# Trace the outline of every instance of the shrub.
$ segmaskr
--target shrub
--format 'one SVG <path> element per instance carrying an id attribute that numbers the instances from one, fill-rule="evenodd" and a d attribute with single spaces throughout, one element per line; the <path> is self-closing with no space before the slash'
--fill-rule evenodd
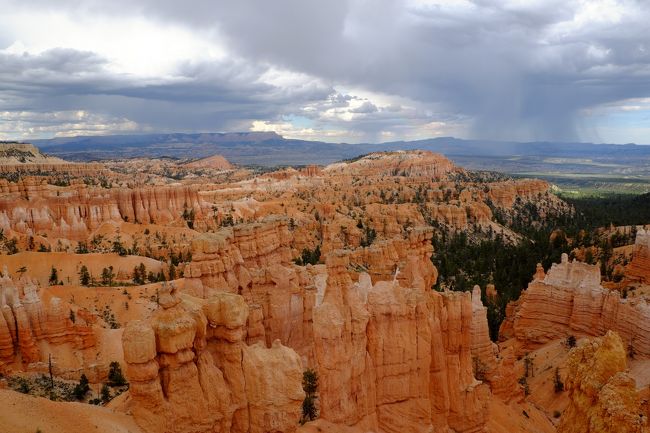
<path id="1" fill-rule="evenodd" d="M 108 376 L 108 385 L 112 387 L 118 386 L 122 386 L 128 384 L 122 372 L 119 362 L 113 360 L 110 365 Z"/>
<path id="2" fill-rule="evenodd" d="M 58 273 L 57 269 L 53 266 L 52 266 L 50 275 L 49 280 L 49 285 L 57 285 L 58 283 Z"/>
<path id="3" fill-rule="evenodd" d="M 302 404 L 302 411 L 301 424 L 316 419 L 318 415 L 318 411 L 316 405 L 316 401 L 317 397 L 316 394 L 318 390 L 318 375 L 316 371 L 312 369 L 308 369 L 304 371 L 303 376 L 302 387 L 306 394 Z"/>
<path id="4" fill-rule="evenodd" d="M 82 374 L 79 382 L 75 387 L 73 391 L 73 393 L 74 397 L 78 400 L 82 400 L 90 389 L 89 384 L 89 382 L 85 374 Z"/>
<path id="5" fill-rule="evenodd" d="M 104 403 L 108 403 L 106 402 L 110 401 L 111 397 L 110 389 L 107 384 L 103 384 L 101 390 L 100 395 L 101 393 L 101 401 Z"/>
<path id="6" fill-rule="evenodd" d="M 79 274 L 80 284 L 84 286 L 88 286 L 90 282 L 91 278 L 90 274 L 87 267 L 84 264 L 80 269 Z"/>
<path id="7" fill-rule="evenodd" d="M 576 337 L 573 335 L 569 335 L 566 340 L 566 343 L 567 347 L 572 348 L 576 346 Z"/>

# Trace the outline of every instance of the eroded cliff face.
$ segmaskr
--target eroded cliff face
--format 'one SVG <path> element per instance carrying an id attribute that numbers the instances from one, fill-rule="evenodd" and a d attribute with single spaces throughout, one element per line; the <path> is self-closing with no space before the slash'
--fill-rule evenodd
<path id="1" fill-rule="evenodd" d="M 629 279 L 639 281 L 643 283 L 650 283 L 650 231 L 640 227 L 637 231 L 632 259 L 628 266 L 626 267 L 625 274 Z"/>
<path id="2" fill-rule="evenodd" d="M 350 175 L 357 175 L 361 176 L 372 175 L 376 175 L 393 176 L 397 175 L 408 176 L 423 176 L 440 179 L 455 170 L 456 168 L 450 160 L 441 155 L 427 151 L 399 151 L 395 152 L 379 152 L 368 155 L 350 163 L 346 163 L 332 164 L 325 169 L 330 173 L 344 173 Z"/>
<path id="3" fill-rule="evenodd" d="M 42 302 L 35 284 L 26 277 L 15 283 L 8 275 L 5 269 L 0 281 L 0 373 L 26 369 L 39 370 L 39 364 L 48 362 L 49 355 L 53 355 L 55 372 L 59 375 L 75 374 L 83 368 L 89 371 L 88 375 L 92 378 L 96 376 L 91 370 L 103 367 L 94 362 L 94 349 L 96 338 L 93 329 L 81 316 L 73 323 L 66 303 L 61 298 L 51 297 L 47 305 Z M 70 357 L 70 352 L 76 353 L 76 357 Z"/>
<path id="4" fill-rule="evenodd" d="M 58 187 L 47 184 L 45 180 L 37 178 L 27 178 L 16 183 L 0 182 L 0 228 L 6 231 L 6 235 L 13 233 L 25 235 L 45 234 L 51 237 L 73 240 L 85 240 L 89 233 L 105 222 L 133 222 L 143 224 L 166 224 L 180 220 L 183 212 L 193 210 L 195 217 L 200 222 L 203 218 L 203 204 L 195 187 L 189 186 L 168 186 L 129 188 L 113 188 L 109 189 L 87 186 L 82 183 L 67 187 Z"/>
<path id="5" fill-rule="evenodd" d="M 557 433 L 648 433 L 648 414 L 644 413 L 634 379 L 626 371 L 626 351 L 623 340 L 615 332 L 609 331 L 603 337 L 590 339 L 572 351 L 568 359 L 565 385 L 569 391 L 570 403 L 561 418 Z"/>
<path id="6" fill-rule="evenodd" d="M 0 185 L 10 197 L 0 205 L 0 226 L 25 237 L 42 232 L 45 236 L 88 241 L 89 233 L 106 237 L 97 254 L 117 235 L 133 252 L 160 259 L 169 258 L 155 249 L 161 245 L 183 244 L 183 279 L 175 282 L 182 295 L 169 286 L 159 292 L 159 307 L 155 307 L 157 285 L 138 289 L 142 302 L 124 313 L 123 354 L 131 387 L 129 408 L 140 426 L 147 432 L 291 432 L 296 428 L 302 400 L 301 381 L 304 368 L 314 368 L 320 375 L 318 402 L 322 422 L 363 431 L 457 433 L 486 431 L 489 400 L 495 397 L 507 401 L 522 398 L 522 389 L 516 382 L 514 349 L 501 350 L 489 340 L 485 309 L 478 289 L 471 293 L 440 293 L 432 290 L 438 274 L 431 261 L 432 226 L 451 231 L 472 228 L 476 234 L 508 229 L 498 224 L 493 214 L 513 204 L 522 205 L 548 195 L 548 184 L 531 181 L 484 182 L 431 152 L 391 152 L 366 156 L 357 161 L 321 168 L 291 169 L 230 183 L 102 189 L 83 186 L 55 187 L 33 179 Z M 181 215 L 193 210 L 193 229 Z M 0 327 L 0 351 L 7 339 Z M 128 263 L 138 264 L 138 256 L 131 256 Z M 553 206 L 553 196 L 544 199 Z"/>
<path id="7" fill-rule="evenodd" d="M 477 298 L 468 293 L 440 293 L 430 290 L 438 274 L 431 262 L 431 229 L 411 228 L 403 238 L 375 242 L 371 247 L 351 250 L 336 250 L 327 255 L 325 265 L 303 267 L 291 263 L 289 249 L 291 234 L 285 220 L 277 218 L 218 233 L 203 235 L 194 241 L 193 263 L 186 268 L 185 292 L 211 301 L 212 297 L 238 293 L 248 306 L 249 313 L 242 339 L 250 344 L 262 342 L 264 347 L 271 347 L 275 338 L 301 355 L 304 365 L 314 368 L 320 375 L 319 398 L 320 418 L 332 423 L 383 432 L 438 431 L 478 432 L 484 430 L 490 389 L 487 377 L 481 382 L 474 377 L 475 356 L 490 366 L 490 377 L 494 380 L 503 376 L 502 359 L 497 360 L 498 349 L 489 341 L 485 311 Z"/>
<path id="8" fill-rule="evenodd" d="M 642 297 L 622 299 L 617 291 L 611 291 L 600 286 L 600 267 L 575 261 L 570 262 L 565 253 L 560 264 L 553 264 L 547 275 L 539 268 L 534 279 L 522 294 L 520 299 L 507 310 L 508 317 L 502 326 L 502 337 L 514 336 L 525 347 L 532 347 L 573 334 L 596 336 L 604 335 L 608 330 L 615 330 L 632 350 L 643 356 L 650 356 L 650 307 Z"/>
<path id="9" fill-rule="evenodd" d="M 206 300 L 187 296 L 182 301 L 173 286 L 167 286 L 160 294 L 160 307 L 147 322 L 135 321 L 128 325 L 123 335 L 123 344 L 128 377 L 131 383 L 132 410 L 137 423 L 147 432 L 256 432 L 293 432 L 297 428 L 304 396 L 301 384 L 303 370 L 299 356 L 276 340 L 269 349 L 260 343 L 250 346 L 245 343 L 248 306 L 240 295 L 222 292 L 215 294 Z"/>

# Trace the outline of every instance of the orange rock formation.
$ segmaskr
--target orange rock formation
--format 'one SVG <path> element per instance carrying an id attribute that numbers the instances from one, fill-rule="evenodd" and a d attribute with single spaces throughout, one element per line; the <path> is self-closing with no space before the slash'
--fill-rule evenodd
<path id="1" fill-rule="evenodd" d="M 502 326 L 502 336 L 506 338 L 512 335 L 524 346 L 532 346 L 567 336 L 571 334 L 597 336 L 604 335 L 609 329 L 618 332 L 623 340 L 638 354 L 650 357 L 650 307 L 644 299 L 640 298 L 621 299 L 619 292 L 605 289 L 600 285 L 600 271 L 598 265 L 590 265 L 576 261 L 570 262 L 564 253 L 561 263 L 553 265 L 546 275 L 539 269 L 532 281 L 516 303 L 507 310 L 508 317 Z"/>
<path id="2" fill-rule="evenodd" d="M 648 414 L 642 411 L 634 379 L 626 373 L 626 352 L 624 344 L 619 335 L 609 330 L 604 337 L 591 339 L 572 351 L 567 364 L 567 377 L 565 384 L 569 391 L 570 404 L 562 416 L 557 433 L 648 433 Z"/>
<path id="3" fill-rule="evenodd" d="M 31 366 L 38 369 L 34 364 L 48 362 L 49 355 L 53 354 L 56 369 L 59 374 L 64 374 L 66 369 L 76 369 L 87 366 L 92 363 L 91 353 L 86 350 L 93 347 L 96 342 L 92 327 L 81 318 L 73 323 L 65 302 L 56 297 L 50 298 L 49 305 L 43 305 L 38 293 L 38 289 L 31 280 L 24 278 L 17 284 L 7 276 L 6 267 L 0 281 L 0 372 Z M 71 351 L 78 352 L 81 362 L 66 362 L 66 353 Z M 61 362 L 57 362 L 60 354 Z"/>
<path id="4" fill-rule="evenodd" d="M 150 432 L 198 432 L 209 431 L 232 432 L 293 432 L 297 427 L 304 393 L 301 388 L 302 370 L 300 358 L 295 352 L 275 341 L 270 349 L 258 344 L 248 347 L 245 342 L 248 307 L 241 296 L 222 292 L 206 300 L 190 297 L 181 300 L 172 285 L 160 294 L 160 308 L 148 322 L 136 321 L 130 323 L 122 335 L 134 417 L 143 430 Z"/>
<path id="5" fill-rule="evenodd" d="M 640 227 L 637 232 L 631 263 L 626 268 L 625 275 L 632 280 L 637 280 L 646 283 L 650 283 L 650 231 Z"/>

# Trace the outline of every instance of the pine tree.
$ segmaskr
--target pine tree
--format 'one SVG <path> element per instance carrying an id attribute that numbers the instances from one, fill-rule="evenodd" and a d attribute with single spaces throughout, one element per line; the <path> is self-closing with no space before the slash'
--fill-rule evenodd
<path id="1" fill-rule="evenodd" d="M 80 269 L 79 274 L 80 284 L 83 286 L 88 286 L 90 282 L 91 277 L 87 267 L 84 264 Z"/>
<path id="2" fill-rule="evenodd" d="M 108 384 L 112 387 L 118 386 L 122 386 L 128 384 L 122 372 L 119 362 L 114 361 L 110 363 L 110 367 L 108 375 Z"/>
<path id="3" fill-rule="evenodd" d="M 103 384 L 101 390 L 101 399 L 103 403 L 107 403 L 111 398 L 110 390 L 108 386 L 109 385 Z"/>
<path id="4" fill-rule="evenodd" d="M 50 275 L 49 280 L 49 285 L 57 285 L 58 283 L 58 273 L 57 269 L 53 266 L 52 266 Z"/>
<path id="5" fill-rule="evenodd" d="M 82 400 L 90 389 L 89 384 L 89 382 L 85 374 L 82 374 L 80 378 L 79 384 L 76 385 L 73 391 L 73 394 L 77 400 Z"/>
<path id="6" fill-rule="evenodd" d="M 317 397 L 316 394 L 318 390 L 318 375 L 316 371 L 312 369 L 308 369 L 304 371 L 302 385 L 306 395 L 302 405 L 302 414 L 301 423 L 314 420 L 318 417 L 318 411 L 316 405 L 316 401 Z"/>

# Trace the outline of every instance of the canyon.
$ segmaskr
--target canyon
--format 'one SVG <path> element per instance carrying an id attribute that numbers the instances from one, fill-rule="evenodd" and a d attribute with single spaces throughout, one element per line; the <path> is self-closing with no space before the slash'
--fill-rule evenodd
<path id="1" fill-rule="evenodd" d="M 34 377 L 51 372 L 59 379 L 76 382 L 83 373 L 93 386 L 108 382 L 112 363 L 120 364 L 130 385 L 94 411 L 107 430 L 149 433 L 252 432 L 544 432 L 647 432 L 650 351 L 650 314 L 645 291 L 650 264 L 647 231 L 638 229 L 632 259 L 625 269 L 625 283 L 637 285 L 626 295 L 602 286 L 600 268 L 564 256 L 546 271 L 540 264 L 520 298 L 508 304 L 497 342 L 491 342 L 488 317 L 501 294 L 489 281 L 466 292 L 434 290 L 439 274 L 432 262 L 432 237 L 441 231 L 470 233 L 477 241 L 497 234 L 513 244 L 523 238 L 510 223 L 521 209 L 534 206 L 542 217 L 573 214 L 571 207 L 552 193 L 549 183 L 533 179 L 504 179 L 493 174 L 468 172 L 441 155 L 421 150 L 375 153 L 326 166 L 262 172 L 233 166 L 220 156 L 196 161 L 102 162 L 102 185 L 89 181 L 84 167 L 71 168 L 65 160 L 38 177 L 36 166 L 15 171 L 31 175 L 0 179 L 0 227 L 3 239 L 0 286 L 0 373 L 8 377 Z M 303 381 L 306 370 L 318 374 L 317 420 L 304 419 L 303 403 L 307 401 Z M 0 416 L 0 428 L 66 431 L 59 419 L 51 424 Z M 44 415 L 59 409 L 81 414 L 92 405 L 33 399 Z M 0 402 L 29 405 L 13 391 L 0 390 Z M 555 374 L 563 381 L 563 390 L 552 391 Z M 574 348 L 565 343 L 570 336 L 577 340 Z M 82 281 L 82 266 L 88 271 L 87 281 Z"/>

